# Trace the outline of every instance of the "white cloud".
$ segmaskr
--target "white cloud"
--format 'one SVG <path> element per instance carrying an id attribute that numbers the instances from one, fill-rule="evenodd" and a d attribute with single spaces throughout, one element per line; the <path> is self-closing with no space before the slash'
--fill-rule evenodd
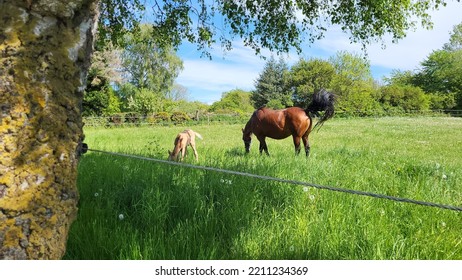
<path id="1" fill-rule="evenodd" d="M 194 86 L 201 85 L 202 88 L 209 90 L 216 90 L 225 87 L 239 87 L 248 88 L 248 85 L 253 83 L 253 78 L 255 72 L 242 66 L 231 65 L 221 62 L 197 60 L 184 60 L 184 71 L 179 75 L 178 82 L 185 86 Z"/>
<path id="2" fill-rule="evenodd" d="M 177 79 L 178 83 L 188 88 L 191 94 L 191 99 L 196 100 L 210 104 L 220 99 L 223 92 L 238 88 L 249 91 L 254 88 L 255 81 L 258 77 L 263 69 L 266 61 L 263 57 L 270 58 L 272 53 L 267 50 L 263 50 L 260 56 L 255 54 L 254 50 L 245 46 L 242 41 L 234 41 L 232 50 L 224 52 L 219 45 L 214 45 L 211 51 L 212 59 L 204 58 L 200 58 L 194 46 L 189 44 L 185 44 L 180 52 L 183 61 L 184 69 Z M 300 58 L 295 54 L 283 55 L 285 60 L 289 65 L 295 63 Z M 273 53 L 273 56 L 277 59 L 277 55 Z"/>
<path id="3" fill-rule="evenodd" d="M 462 5 L 458 2 L 449 2 L 446 7 L 441 7 L 439 10 L 430 12 L 434 24 L 433 29 L 429 30 L 419 27 L 414 31 L 409 31 L 407 37 L 394 44 L 389 36 L 384 39 L 386 47 L 384 50 L 380 43 L 375 43 L 367 47 L 367 52 L 371 65 L 392 69 L 413 70 L 417 68 L 420 62 L 424 60 L 433 50 L 440 49 L 444 43 L 448 42 L 453 26 L 461 23 L 462 19 L 460 15 L 462 12 Z M 318 48 L 330 55 L 338 51 L 343 50 L 355 52 L 361 52 L 361 48 L 359 44 L 350 44 L 347 35 L 341 32 L 339 28 L 327 32 L 326 38 L 316 43 L 313 47 Z"/>
<path id="4" fill-rule="evenodd" d="M 251 48 L 245 47 L 241 41 L 234 41 L 232 50 L 224 52 L 219 45 L 214 46 L 211 52 L 212 60 L 197 57 L 197 52 L 191 50 L 194 46 L 185 44 L 180 54 L 183 53 L 183 58 L 184 69 L 178 77 L 177 82 L 188 88 L 191 93 L 191 99 L 201 101 L 209 104 L 220 99 L 223 92 L 238 88 L 245 90 L 252 90 L 256 79 L 257 79 L 265 64 L 265 60 L 258 56 Z M 262 55 L 269 58 L 272 54 L 268 51 L 264 51 Z"/>

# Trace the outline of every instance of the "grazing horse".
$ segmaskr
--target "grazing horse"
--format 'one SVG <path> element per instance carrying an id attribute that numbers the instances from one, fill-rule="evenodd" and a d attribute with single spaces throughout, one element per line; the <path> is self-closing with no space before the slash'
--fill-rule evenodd
<path id="1" fill-rule="evenodd" d="M 312 116 L 320 117 L 319 111 L 324 111 L 324 113 L 315 126 L 320 128 L 326 120 L 330 119 L 334 113 L 334 105 L 335 95 L 323 89 L 314 94 L 311 102 L 306 109 L 296 107 L 292 107 L 280 110 L 274 110 L 262 107 L 254 111 L 250 119 L 242 130 L 246 153 L 250 152 L 251 136 L 253 133 L 260 142 L 259 150 L 261 155 L 263 151 L 269 156 L 268 149 L 265 139 L 268 137 L 275 139 L 284 139 L 292 135 L 296 156 L 301 152 L 300 143 L 302 139 L 305 149 L 306 156 L 309 156 L 310 150 L 310 146 L 308 138 L 309 134 L 312 130 Z"/>

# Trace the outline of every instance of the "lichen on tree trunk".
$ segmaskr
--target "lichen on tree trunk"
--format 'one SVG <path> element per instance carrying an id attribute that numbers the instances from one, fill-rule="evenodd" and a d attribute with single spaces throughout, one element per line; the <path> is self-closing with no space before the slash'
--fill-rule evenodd
<path id="1" fill-rule="evenodd" d="M 88 67 L 97 17 L 97 0 L 2 0 L 0 4 L 0 259 L 60 259 L 64 254 L 69 228 L 77 213 L 78 192 L 76 186 L 78 151 L 83 138 L 81 114 L 81 108 L 84 80 Z"/>

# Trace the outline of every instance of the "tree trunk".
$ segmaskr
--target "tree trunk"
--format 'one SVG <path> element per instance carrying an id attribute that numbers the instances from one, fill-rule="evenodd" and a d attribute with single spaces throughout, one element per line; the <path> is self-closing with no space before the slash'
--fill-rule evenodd
<path id="1" fill-rule="evenodd" d="M 88 68 L 97 18 L 97 0 L 0 0 L 0 259 L 60 259 L 64 254 L 69 228 L 77 213 L 78 192 L 76 186 L 77 166 L 81 144 L 83 138 L 81 112 L 81 106 L 86 72 Z"/>

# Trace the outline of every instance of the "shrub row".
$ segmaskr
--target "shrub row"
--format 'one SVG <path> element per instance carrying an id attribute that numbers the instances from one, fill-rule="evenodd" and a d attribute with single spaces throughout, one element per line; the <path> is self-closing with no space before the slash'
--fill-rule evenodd
<path id="1" fill-rule="evenodd" d="M 83 120 L 85 126 L 103 126 L 107 127 L 118 126 L 161 125 L 177 125 L 196 124 L 219 123 L 233 124 L 245 122 L 250 116 L 239 115 L 235 114 L 208 114 L 191 116 L 183 112 L 173 112 L 175 113 L 160 112 L 155 114 L 144 116 L 137 113 L 130 112 L 128 113 L 120 113 L 109 116 L 101 117 L 84 117 Z"/>
<path id="2" fill-rule="evenodd" d="M 183 112 L 175 112 L 171 114 L 164 112 L 160 112 L 152 115 L 145 116 L 135 113 L 122 113 L 104 117 L 83 117 L 85 126 L 107 126 L 105 127 L 120 126 L 159 125 L 163 126 L 178 125 L 218 124 L 231 124 L 244 123 L 249 119 L 250 115 L 236 114 L 207 114 L 190 116 Z M 335 111 L 335 118 L 368 117 L 404 116 L 436 116 L 447 115 L 457 117 L 462 117 L 462 111 L 452 110 L 446 110 L 406 111 L 393 108 L 387 110 L 353 111 Z"/>

